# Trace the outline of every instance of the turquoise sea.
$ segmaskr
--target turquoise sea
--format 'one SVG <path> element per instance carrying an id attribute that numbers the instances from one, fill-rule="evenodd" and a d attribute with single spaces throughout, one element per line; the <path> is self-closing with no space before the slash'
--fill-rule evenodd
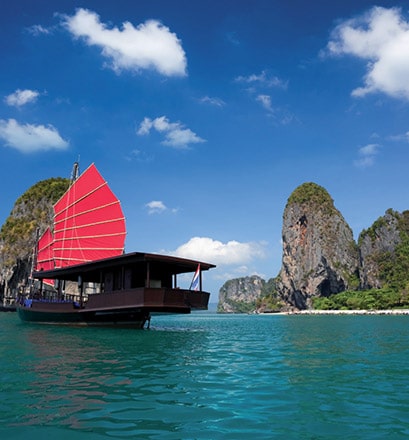
<path id="1" fill-rule="evenodd" d="M 4 313 L 0 315 L 0 438 L 37 440 L 50 438 L 82 440 L 117 439 L 401 439 L 409 437 L 409 316 L 271 316 L 199 314 L 153 317 L 150 330 L 58 327 L 20 323 L 16 314 Z"/>

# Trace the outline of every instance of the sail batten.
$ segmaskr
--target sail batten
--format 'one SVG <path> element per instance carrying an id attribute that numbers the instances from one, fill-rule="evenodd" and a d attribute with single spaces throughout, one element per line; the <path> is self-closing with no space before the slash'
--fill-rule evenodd
<path id="1" fill-rule="evenodd" d="M 111 237 L 122 236 L 126 234 L 124 233 L 119 232 L 117 233 L 106 234 L 92 235 L 77 235 L 70 237 L 66 237 L 63 239 L 59 239 L 55 238 L 54 240 L 54 244 L 60 241 L 78 239 L 94 239 L 106 237 Z"/>
<path id="2" fill-rule="evenodd" d="M 80 250 L 85 251 L 98 251 L 105 250 L 110 251 L 119 250 L 122 248 L 103 248 L 93 247 L 89 247 L 85 248 L 83 247 L 81 248 L 71 248 L 72 251 L 76 251 Z M 56 257 L 54 258 L 57 259 L 63 259 L 60 257 L 61 258 Z"/>
<path id="3" fill-rule="evenodd" d="M 63 218 L 60 220 L 55 220 L 55 224 L 58 224 L 65 221 L 69 220 L 69 219 L 78 217 L 100 210 L 107 208 L 111 208 L 113 206 L 118 205 L 120 209 L 120 203 L 119 201 L 115 201 L 108 204 L 100 206 L 80 212 L 76 212 L 76 213 L 69 216 L 68 215 Z M 124 219 L 123 217 L 120 219 Z"/>
<path id="4" fill-rule="evenodd" d="M 97 222 L 89 223 L 81 225 L 77 225 L 74 227 L 70 227 L 72 228 L 66 227 L 65 230 L 77 228 L 82 228 L 90 226 L 102 225 L 108 223 L 121 222 L 125 220 L 124 216 L 119 218 L 116 218 L 112 219 L 99 221 Z"/>
<path id="5" fill-rule="evenodd" d="M 93 193 L 97 191 L 101 188 L 107 185 L 107 182 L 104 181 L 102 184 L 97 187 L 93 189 L 88 193 L 87 193 L 75 200 L 69 204 L 60 208 L 60 211 L 56 212 L 55 211 L 55 216 L 59 215 L 70 208 L 76 204 L 92 195 Z M 60 205 L 59 201 L 55 206 L 60 206 Z"/>
<path id="6" fill-rule="evenodd" d="M 44 252 L 37 262 L 44 261 L 42 265 L 51 264 L 48 268 L 63 267 L 115 256 L 123 254 L 126 235 L 125 218 L 119 200 L 114 194 L 93 163 L 86 171 L 77 178 L 62 197 L 54 204 L 54 233 L 49 232 L 50 241 L 48 257 Z M 42 269 L 37 263 L 37 271 Z"/>

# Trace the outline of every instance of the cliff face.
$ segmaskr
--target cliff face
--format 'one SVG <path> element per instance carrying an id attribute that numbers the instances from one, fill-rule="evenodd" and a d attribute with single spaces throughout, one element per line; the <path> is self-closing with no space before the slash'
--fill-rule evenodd
<path id="1" fill-rule="evenodd" d="M 219 292 L 219 299 L 217 311 L 220 313 L 241 313 L 254 310 L 257 299 L 260 298 L 262 290 L 265 284 L 264 280 L 258 276 L 253 276 L 240 278 L 227 281 L 222 287 Z"/>
<path id="2" fill-rule="evenodd" d="M 279 275 L 277 288 L 286 305 L 300 309 L 310 308 L 314 296 L 327 296 L 351 288 L 357 287 L 359 259 L 357 247 L 354 240 L 352 231 L 341 214 L 335 207 L 333 201 L 325 189 L 313 183 L 305 183 L 299 187 L 292 193 L 284 210 L 282 234 L 283 246 L 282 267 Z"/>
<path id="3" fill-rule="evenodd" d="M 30 273 L 32 256 L 37 237 L 37 229 L 41 233 L 53 223 L 53 205 L 68 188 L 69 180 L 61 178 L 51 178 L 37 183 L 27 190 L 22 196 L 18 198 L 9 216 L 0 229 L 0 297 L 9 289 L 14 297 L 18 289 L 26 284 Z"/>
<path id="4" fill-rule="evenodd" d="M 400 256 L 395 253 L 398 251 L 403 238 L 409 234 L 408 225 L 409 212 L 398 213 L 390 209 L 386 211 L 385 215 L 377 219 L 371 227 L 361 232 L 358 241 L 360 253 L 360 261 L 361 265 L 360 272 L 360 283 L 362 289 L 379 288 L 383 288 L 388 277 L 385 273 L 385 266 L 391 263 L 398 257 L 401 265 L 405 259 L 404 255 Z"/>

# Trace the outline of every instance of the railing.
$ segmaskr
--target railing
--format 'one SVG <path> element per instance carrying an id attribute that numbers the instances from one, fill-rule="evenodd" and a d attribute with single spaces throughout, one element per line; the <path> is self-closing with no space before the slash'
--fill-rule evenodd
<path id="1" fill-rule="evenodd" d="M 190 308 L 207 309 L 207 305 L 210 293 L 204 292 L 196 292 L 182 289 L 160 288 L 136 288 L 105 293 L 93 294 L 88 296 L 88 301 L 85 306 L 87 309 L 102 308 L 120 308 L 137 307 L 155 309 L 159 308 L 180 309 L 190 310 Z"/>

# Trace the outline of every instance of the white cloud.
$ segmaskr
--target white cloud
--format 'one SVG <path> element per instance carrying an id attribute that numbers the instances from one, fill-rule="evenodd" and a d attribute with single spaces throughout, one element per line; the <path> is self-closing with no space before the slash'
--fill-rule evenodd
<path id="1" fill-rule="evenodd" d="M 159 214 L 167 210 L 167 208 L 165 204 L 161 201 L 152 201 L 148 203 L 144 206 L 148 209 L 148 213 L 151 214 Z"/>
<path id="2" fill-rule="evenodd" d="M 178 247 L 172 254 L 180 257 L 200 260 L 219 265 L 237 264 L 242 265 L 256 258 L 263 258 L 265 254 L 264 245 L 260 243 L 251 242 L 247 243 L 243 243 L 236 241 L 230 241 L 226 243 L 206 237 L 193 237 L 186 243 Z"/>
<path id="3" fill-rule="evenodd" d="M 187 148 L 189 144 L 206 142 L 205 140 L 196 135 L 194 132 L 189 129 L 184 127 L 180 122 L 171 123 L 166 116 L 162 116 L 153 120 L 149 118 L 145 117 L 141 123 L 137 132 L 138 135 L 148 135 L 153 128 L 158 132 L 164 134 L 165 140 L 161 144 L 182 149 Z"/>
<path id="4" fill-rule="evenodd" d="M 41 25 L 34 25 L 28 28 L 28 32 L 35 36 L 41 35 L 44 34 L 46 35 L 51 33 L 50 29 L 46 28 Z"/>
<path id="5" fill-rule="evenodd" d="M 125 156 L 126 161 L 131 161 L 135 160 L 139 162 L 143 162 L 146 163 L 151 162 L 154 158 L 154 157 L 141 150 L 137 149 L 133 149 L 129 154 Z"/>
<path id="6" fill-rule="evenodd" d="M 288 82 L 281 79 L 276 76 L 269 76 L 266 71 L 263 71 L 259 74 L 252 74 L 248 76 L 238 76 L 235 81 L 250 84 L 256 84 L 267 87 L 276 87 L 280 88 L 287 89 L 288 85 Z"/>
<path id="7" fill-rule="evenodd" d="M 361 147 L 358 151 L 359 160 L 354 161 L 355 166 L 362 168 L 366 168 L 372 166 L 379 151 L 380 146 L 377 144 L 369 144 L 363 147 Z"/>
<path id="8" fill-rule="evenodd" d="M 262 104 L 262 105 L 267 111 L 272 112 L 273 112 L 271 97 L 268 95 L 267 95 L 262 94 L 257 96 L 256 100 Z"/>
<path id="9" fill-rule="evenodd" d="M 207 103 L 218 107 L 222 107 L 226 105 L 226 103 L 222 100 L 223 99 L 206 96 L 200 99 L 201 104 L 202 103 Z"/>
<path id="10" fill-rule="evenodd" d="M 162 201 L 155 201 L 155 200 L 145 204 L 145 208 L 148 210 L 148 214 L 161 214 L 165 212 L 165 211 L 170 212 L 175 215 L 179 210 L 178 208 L 170 208 L 165 205 Z"/>
<path id="11" fill-rule="evenodd" d="M 359 149 L 359 153 L 364 156 L 372 156 L 378 153 L 379 145 L 377 144 L 369 144 Z"/>
<path id="12" fill-rule="evenodd" d="M 281 107 L 273 107 L 272 103 L 272 99 L 270 95 L 261 94 L 255 97 L 257 102 L 261 103 L 262 107 L 267 111 L 269 115 L 275 123 L 282 125 L 287 125 L 291 123 L 296 119 L 294 115 L 285 108 Z"/>
<path id="13" fill-rule="evenodd" d="M 409 130 L 408 132 L 401 134 L 389 136 L 388 140 L 395 141 L 400 141 L 409 142 Z"/>
<path id="14" fill-rule="evenodd" d="M 333 31 L 332 38 L 327 47 L 329 53 L 333 55 L 351 55 L 366 61 L 367 71 L 364 77 L 364 86 L 357 88 L 351 92 L 353 96 L 361 97 L 373 92 L 381 92 L 394 97 L 409 99 L 409 23 L 402 17 L 400 8 L 392 8 L 374 7 L 360 17 L 343 22 Z"/>
<path id="15" fill-rule="evenodd" d="M 39 92 L 32 90 L 27 89 L 23 90 L 17 89 L 15 92 L 5 97 L 5 102 L 10 106 L 20 107 L 26 104 L 31 102 L 35 102 L 38 96 L 39 96 Z"/>
<path id="16" fill-rule="evenodd" d="M 67 148 L 69 144 L 61 137 L 56 128 L 51 125 L 46 126 L 42 125 L 23 124 L 19 124 L 15 119 L 3 120 L 0 119 L 0 139 L 5 140 L 5 145 L 16 149 L 24 153 L 29 153 L 44 150 L 62 150 Z"/>
<path id="17" fill-rule="evenodd" d="M 273 107 L 271 94 L 267 93 L 266 94 L 267 88 L 269 92 L 272 88 L 278 88 L 284 90 L 288 89 L 288 82 L 281 79 L 276 76 L 269 75 L 264 69 L 260 74 L 252 74 L 248 76 L 239 76 L 235 78 L 235 82 L 247 84 L 249 86 L 246 90 L 255 101 L 261 104 L 264 109 L 268 112 L 268 116 L 276 123 L 283 125 L 286 125 L 292 122 L 295 118 L 291 113 L 284 108 L 280 107 Z"/>
<path id="18" fill-rule="evenodd" d="M 124 22 L 121 29 L 114 27 L 110 29 L 105 23 L 101 23 L 100 18 L 96 13 L 80 7 L 73 16 L 64 16 L 64 24 L 71 34 L 78 38 L 83 38 L 88 45 L 102 47 L 102 55 L 110 61 L 110 67 L 117 72 L 124 70 L 138 71 L 142 69 L 154 69 L 166 76 L 185 76 L 187 63 L 185 53 L 177 36 L 157 20 L 149 20 L 135 27 L 129 22 Z"/>

